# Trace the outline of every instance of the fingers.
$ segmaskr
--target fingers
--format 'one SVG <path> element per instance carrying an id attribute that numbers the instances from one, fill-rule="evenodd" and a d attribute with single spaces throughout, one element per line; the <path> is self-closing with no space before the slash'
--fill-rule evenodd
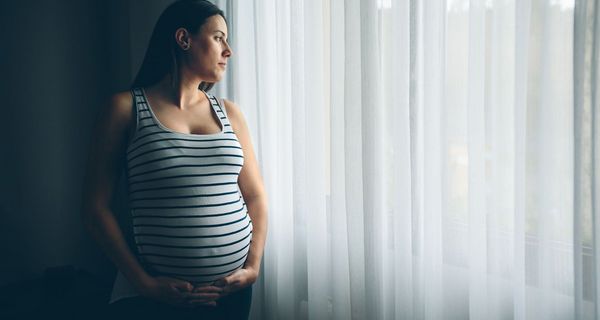
<path id="1" fill-rule="evenodd" d="M 215 292 L 219 293 L 221 297 L 223 297 L 242 288 L 243 286 L 240 281 L 234 278 L 229 277 L 223 278 L 216 281 L 212 285 L 208 285 L 194 288 L 193 292 L 195 293 L 204 292 L 208 293 Z"/>
<path id="2" fill-rule="evenodd" d="M 216 300 L 217 300 L 223 296 L 217 293 L 199 293 L 197 294 L 192 294 L 188 295 L 187 300 L 188 305 L 195 306 L 216 306 L 217 304 Z"/>
<path id="3" fill-rule="evenodd" d="M 191 293 L 185 293 L 184 296 L 187 300 L 203 299 L 208 300 L 215 300 L 219 298 L 222 294 L 217 292 L 203 292 L 195 293 L 197 292 L 193 292 Z"/>
<path id="4" fill-rule="evenodd" d="M 167 287 L 170 288 L 170 297 L 166 298 L 173 305 L 178 306 L 189 307 L 187 296 L 194 289 L 192 283 L 178 279 L 172 278 L 167 278 L 168 284 L 167 282 Z"/>
<path id="5" fill-rule="evenodd" d="M 226 278 L 222 278 L 216 281 L 215 281 L 214 285 L 218 287 L 225 287 L 231 284 L 231 278 L 229 277 L 224 277 Z"/>
<path id="6" fill-rule="evenodd" d="M 176 279 L 171 284 L 171 286 L 178 290 L 180 292 L 191 292 L 194 288 L 192 284 L 188 282 Z"/>
<path id="7" fill-rule="evenodd" d="M 205 294 L 201 296 L 195 295 L 192 297 L 186 297 L 180 296 L 176 297 L 172 296 L 169 303 L 174 306 L 188 308 L 193 308 L 199 306 L 216 306 L 216 301 L 220 296 L 217 294 L 211 294 L 209 295 Z"/>
<path id="8" fill-rule="evenodd" d="M 184 294 L 188 303 L 193 306 L 216 306 L 216 300 L 222 297 L 223 292 L 223 288 L 218 287 L 209 285 L 207 286 L 197 287 L 191 292 Z"/>
<path id="9" fill-rule="evenodd" d="M 193 291 L 195 293 L 203 293 L 201 292 L 208 293 L 221 293 L 223 292 L 223 288 L 221 287 L 209 285 L 210 286 L 203 286 L 194 288 Z"/>
<path id="10" fill-rule="evenodd" d="M 199 287 L 196 293 L 193 286 L 190 282 L 179 279 L 158 276 L 160 277 L 156 277 L 156 283 L 155 290 L 148 294 L 151 298 L 177 307 L 192 308 L 200 306 L 216 306 L 216 300 L 220 298 L 224 288 L 213 286 Z"/>
<path id="11" fill-rule="evenodd" d="M 217 306 L 217 300 L 236 290 L 239 285 L 239 281 L 237 281 L 232 277 L 226 277 L 216 281 L 211 285 L 206 285 L 193 288 L 190 292 L 182 292 L 187 305 L 192 307 L 203 306 Z"/>

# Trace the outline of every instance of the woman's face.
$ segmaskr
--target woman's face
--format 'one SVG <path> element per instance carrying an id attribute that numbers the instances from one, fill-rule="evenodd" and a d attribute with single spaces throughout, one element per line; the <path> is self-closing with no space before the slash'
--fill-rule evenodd
<path id="1" fill-rule="evenodd" d="M 227 26 L 224 19 L 219 15 L 215 15 L 208 18 L 195 35 L 189 34 L 189 41 L 190 47 L 185 58 L 189 67 L 204 81 L 213 82 L 218 82 L 223 77 L 228 59 L 233 53 L 227 42 L 228 38 L 228 33 Z"/>

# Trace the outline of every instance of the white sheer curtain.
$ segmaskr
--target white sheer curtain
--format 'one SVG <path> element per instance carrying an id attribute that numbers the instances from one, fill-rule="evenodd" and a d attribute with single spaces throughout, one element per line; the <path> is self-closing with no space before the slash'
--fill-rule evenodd
<path id="1" fill-rule="evenodd" d="M 227 80 L 216 90 L 241 106 L 248 122 L 270 199 L 269 233 L 261 276 L 255 287 L 252 316 L 259 319 L 598 319 L 600 259 L 598 166 L 600 162 L 598 57 L 600 50 L 598 2 L 593 0 L 497 0 L 493 1 L 343 0 L 263 0 L 247 1 L 215 0 L 227 13 L 234 54 Z"/>

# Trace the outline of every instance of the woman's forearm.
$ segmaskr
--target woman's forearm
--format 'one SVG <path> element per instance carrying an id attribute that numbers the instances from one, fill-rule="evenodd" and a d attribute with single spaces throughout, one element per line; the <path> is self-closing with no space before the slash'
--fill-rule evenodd
<path id="1" fill-rule="evenodd" d="M 91 212 L 86 212 L 84 218 L 84 224 L 86 228 L 90 233 L 95 241 L 98 243 L 102 250 L 124 275 L 136 289 L 140 294 L 150 277 L 145 271 L 129 248 L 121 230 L 112 212 L 108 209 L 102 210 L 96 209 Z"/>
<path id="2" fill-rule="evenodd" d="M 266 197 L 258 197 L 246 202 L 248 213 L 252 221 L 253 230 L 252 233 L 252 241 L 250 245 L 248 256 L 246 260 L 245 267 L 249 267 L 259 272 L 266 239 L 268 220 L 267 216 L 268 206 Z"/>

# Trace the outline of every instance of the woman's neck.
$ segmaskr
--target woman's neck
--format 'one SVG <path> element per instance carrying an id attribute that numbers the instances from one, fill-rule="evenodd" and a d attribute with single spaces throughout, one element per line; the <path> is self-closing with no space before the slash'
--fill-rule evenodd
<path id="1" fill-rule="evenodd" d="M 199 83 L 195 81 L 174 82 L 175 87 L 172 86 L 171 76 L 167 75 L 162 80 L 150 87 L 147 91 L 151 91 L 156 96 L 160 99 L 181 109 L 184 109 L 191 105 L 197 104 L 206 98 L 204 94 L 200 94 L 200 90 L 198 88 Z"/>

